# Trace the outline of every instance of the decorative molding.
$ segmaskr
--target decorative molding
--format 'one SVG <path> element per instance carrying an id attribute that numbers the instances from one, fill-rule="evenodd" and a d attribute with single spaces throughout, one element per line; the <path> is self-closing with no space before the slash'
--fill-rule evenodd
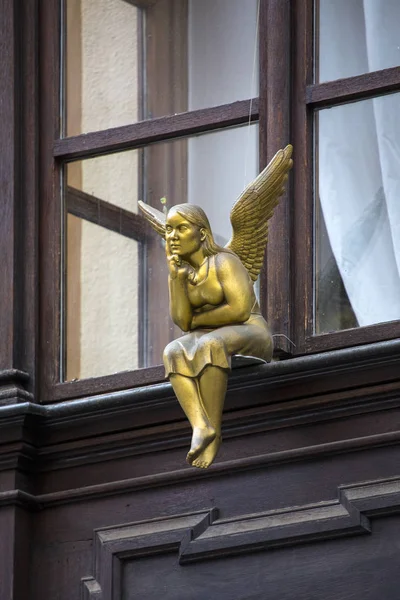
<path id="1" fill-rule="evenodd" d="M 94 535 L 94 575 L 81 580 L 82 600 L 110 600 L 121 596 L 121 571 L 122 561 L 131 562 L 143 556 L 175 551 L 181 565 L 203 560 L 267 550 L 274 548 L 371 533 L 370 518 L 392 514 L 400 511 L 400 477 L 339 487 L 338 499 L 324 502 L 248 515 L 226 520 L 217 520 L 218 514 L 217 509 L 156 519 L 95 530 Z"/>
<path id="2" fill-rule="evenodd" d="M 0 508 L 8 506 L 17 506 L 22 507 L 26 509 L 31 509 L 36 510 L 38 506 L 36 497 L 28 493 L 21 490 L 9 490 L 11 491 L 1 492 L 0 497 Z"/>
<path id="3" fill-rule="evenodd" d="M 252 469 L 262 469 L 274 465 L 294 462 L 327 456 L 364 450 L 368 448 L 400 444 L 400 432 L 390 433 L 334 442 L 271 453 L 247 458 L 227 461 L 213 465 L 212 469 L 206 470 L 195 470 L 187 467 L 177 470 L 154 474 L 76 489 L 40 495 L 37 499 L 40 506 L 45 507 L 74 502 L 86 499 L 103 497 L 141 490 L 174 485 L 204 479 L 215 478 L 228 473 L 231 475 Z"/>
<path id="4" fill-rule="evenodd" d="M 119 573 L 114 571 L 120 571 L 121 560 L 133 560 L 145 555 L 175 551 L 180 554 L 182 548 L 188 546 L 192 540 L 206 531 L 217 517 L 216 508 L 212 510 L 189 513 L 95 530 L 94 535 L 94 558 L 95 572 L 92 578 L 86 577 L 81 580 L 82 600 L 110 600 L 121 597 Z"/>
<path id="5" fill-rule="evenodd" d="M 326 353 L 317 357 L 305 357 L 268 365 L 237 369 L 230 378 L 225 414 L 224 435 L 225 440 L 256 435 L 254 439 L 261 440 L 261 435 L 268 432 L 356 417 L 375 412 L 383 413 L 376 426 L 364 427 L 350 439 L 342 439 L 338 428 L 336 441 L 302 448 L 283 447 L 280 452 L 267 453 L 261 442 L 252 457 L 216 464 L 206 474 L 185 468 L 169 473 L 159 473 L 154 462 L 154 472 L 144 477 L 46 494 L 39 500 L 47 505 L 161 485 L 171 476 L 173 481 L 191 481 L 200 477 L 213 477 L 230 469 L 240 470 L 320 456 L 330 453 L 341 453 L 400 443 L 399 432 L 393 431 L 394 417 L 400 406 L 399 345 L 397 341 L 378 344 L 373 348 L 363 348 L 355 354 L 353 350 Z M 189 431 L 183 419 L 169 382 L 82 399 L 42 405 L 29 402 L 0 406 L 0 471 L 11 469 L 46 472 L 93 464 L 100 461 L 116 460 L 180 448 L 188 442 Z M 2 371 L 0 375 L 0 396 L 11 380 L 27 382 L 28 374 L 16 371 Z M 386 369 L 384 378 L 391 373 L 387 381 L 372 383 L 368 379 Z M 349 383 L 350 379 L 358 382 L 352 389 Z"/>
<path id="6" fill-rule="evenodd" d="M 101 600 L 102 596 L 102 591 L 100 586 L 96 580 L 92 577 L 85 577 L 87 578 L 82 578 L 81 583 L 81 600 Z"/>
<path id="7" fill-rule="evenodd" d="M 37 449 L 31 444 L 23 442 L 19 442 L 16 444 L 6 444 L 1 448 L 0 459 L 0 471 L 19 470 L 28 471 L 32 470 L 32 466 L 37 458 Z M 0 505 L 1 503 L 1 492 L 0 494 Z"/>
<path id="8" fill-rule="evenodd" d="M 28 374 L 22 371 L 15 369 L 6 370 L 0 371 L 0 406 L 4 405 L 17 404 L 27 402 L 33 402 L 35 397 L 25 389 L 25 385 L 30 379 Z"/>
<path id="9" fill-rule="evenodd" d="M 277 452 L 251 457 L 216 463 L 210 470 L 196 470 L 185 467 L 179 470 L 170 471 L 72 489 L 49 493 L 34 495 L 24 493 L 20 490 L 12 490 L 0 493 L 0 506 L 12 504 L 23 503 L 32 510 L 43 510 L 51 507 L 113 496 L 166 486 L 177 485 L 198 480 L 219 477 L 226 474 L 232 475 L 245 471 L 257 469 L 264 469 L 274 465 L 297 462 L 321 457 L 366 450 L 366 449 L 399 444 L 400 440 L 400 432 L 395 432 L 335 442 Z"/>
<path id="10" fill-rule="evenodd" d="M 245 552 L 279 547 L 346 536 L 371 533 L 370 518 L 389 515 L 400 512 L 400 477 L 339 487 L 337 500 L 267 512 L 263 514 L 250 515 L 240 519 L 234 519 L 216 522 L 205 532 L 192 540 L 180 557 L 181 564 L 215 556 L 220 557 Z"/>
<path id="11" fill-rule="evenodd" d="M 16 369 L 0 370 L 0 384 L 4 383 L 2 382 L 19 381 L 24 383 L 29 381 L 29 374 L 23 371 Z"/>
<path id="12" fill-rule="evenodd" d="M 26 391 L 23 387 L 16 385 L 10 385 L 0 386 L 0 405 L 8 405 L 21 403 L 28 402 L 33 402 L 34 398 L 32 394 Z"/>
<path id="13" fill-rule="evenodd" d="M 259 366 L 237 369 L 231 375 L 228 388 L 231 392 L 242 389 L 263 389 L 268 394 L 270 387 L 291 385 L 291 399 L 299 398 L 296 392 L 298 384 L 312 382 L 317 375 L 326 379 L 334 377 L 335 385 L 330 391 L 341 390 L 341 376 L 352 372 L 357 379 L 357 386 L 363 386 L 362 373 L 367 373 L 374 369 L 380 370 L 384 367 L 393 367 L 394 378 L 400 384 L 398 369 L 400 361 L 400 339 L 300 357 Z M 114 392 L 40 405 L 42 409 L 36 413 L 41 414 L 52 425 L 95 414 L 103 417 L 117 412 L 123 408 L 134 410 L 156 406 L 161 402 L 171 401 L 174 397 L 171 385 L 166 382 L 150 385 Z M 11 380 L 26 382 L 30 376 L 20 370 L 0 371 L 0 385 Z M 0 407 L 0 420 L 9 414 L 8 407 Z M 385 377 L 380 377 L 379 381 L 384 381 Z M 15 406 L 16 413 L 20 410 Z"/>
<path id="14" fill-rule="evenodd" d="M 264 404 L 238 410 L 230 410 L 230 396 L 228 395 L 223 434 L 225 440 L 245 435 L 252 435 L 264 432 L 312 423 L 316 421 L 325 422 L 334 419 L 378 411 L 400 408 L 400 381 L 379 386 L 357 389 L 350 398 L 349 392 L 326 394 L 322 396 L 313 396 L 297 401 L 277 402 L 264 400 Z M 138 408 L 133 406 L 124 409 L 121 404 L 118 422 L 114 422 L 113 433 L 98 428 L 88 445 L 87 439 L 44 447 L 40 450 L 41 463 L 40 470 L 51 470 L 85 464 L 94 464 L 104 460 L 107 456 L 113 459 L 130 457 L 154 452 L 155 448 L 159 451 L 182 447 L 188 443 L 188 428 L 186 423 L 173 412 L 178 410 L 176 399 L 172 398 L 164 403 L 155 400 L 157 409 L 170 410 L 172 425 L 166 430 L 163 424 L 144 423 L 149 426 L 136 429 L 133 417 Z M 86 419 L 110 424 L 99 409 L 99 413 L 81 418 L 79 425 Z M 131 418 L 131 429 L 127 433 L 127 422 Z M 117 432 L 123 425 L 123 433 Z"/>

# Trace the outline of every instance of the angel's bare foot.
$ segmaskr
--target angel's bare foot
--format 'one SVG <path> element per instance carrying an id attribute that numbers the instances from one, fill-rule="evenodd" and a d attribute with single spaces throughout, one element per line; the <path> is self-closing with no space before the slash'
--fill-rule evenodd
<path id="1" fill-rule="evenodd" d="M 203 468 L 203 469 L 207 468 L 211 465 L 215 458 L 217 454 L 221 444 L 221 436 L 217 435 L 215 438 L 198 457 L 198 458 L 192 461 L 192 466 L 199 468 Z"/>
<path id="2" fill-rule="evenodd" d="M 186 461 L 191 465 L 195 459 L 200 455 L 215 438 L 216 434 L 215 430 L 211 426 L 203 428 L 195 427 L 193 430 L 193 434 L 192 439 L 191 448 L 187 455 Z"/>

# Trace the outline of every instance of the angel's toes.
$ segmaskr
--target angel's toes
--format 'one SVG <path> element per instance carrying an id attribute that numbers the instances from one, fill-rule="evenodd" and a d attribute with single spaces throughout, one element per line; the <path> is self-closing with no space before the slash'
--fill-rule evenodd
<path id="1" fill-rule="evenodd" d="M 202 460 L 200 461 L 195 461 L 198 463 L 195 466 L 199 468 L 204 469 L 208 468 L 209 464 L 209 462 Z"/>

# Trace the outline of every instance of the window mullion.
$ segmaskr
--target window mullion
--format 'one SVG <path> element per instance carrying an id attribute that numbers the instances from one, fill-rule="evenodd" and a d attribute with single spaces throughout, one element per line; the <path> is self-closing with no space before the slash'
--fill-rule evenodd
<path id="1" fill-rule="evenodd" d="M 68 185 L 66 192 L 66 208 L 67 212 L 77 217 L 88 221 L 137 241 L 142 242 L 148 238 L 149 227 L 145 219 L 140 215 L 124 209 Z"/>
<path id="2" fill-rule="evenodd" d="M 318 84 L 308 85 L 306 89 L 306 103 L 317 109 L 333 106 L 342 103 L 350 102 L 392 92 L 398 91 L 400 87 L 400 67 L 394 67 L 385 69 L 348 78 L 331 81 Z"/>
<path id="3" fill-rule="evenodd" d="M 292 284 L 292 330 L 293 340 L 296 345 L 295 352 L 299 354 L 305 352 L 305 341 L 312 334 L 313 320 L 313 207 L 313 112 L 305 101 L 307 85 L 313 81 L 313 0 L 296 0 L 293 4 L 293 44 L 292 115 L 293 123 L 292 138 L 295 151 L 294 156 L 295 166 L 293 170 L 293 191 L 292 210 L 293 218 L 291 244 Z"/>
<path id="4" fill-rule="evenodd" d="M 54 156 L 59 159 L 70 160 L 81 158 L 85 158 L 107 152 L 108 153 L 141 147 L 159 141 L 170 140 L 233 126 L 249 123 L 249 113 L 251 108 L 250 122 L 258 120 L 258 98 L 254 98 L 216 107 L 201 109 L 181 114 L 153 119 L 129 125 L 61 139 L 56 139 L 54 143 Z"/>
<path id="5" fill-rule="evenodd" d="M 291 136 L 290 109 L 291 95 L 290 75 L 291 71 L 291 2 L 279 0 L 261 0 L 260 9 L 260 169 L 264 168 L 275 153 L 292 141 Z M 275 348 L 289 354 L 293 353 L 293 347 L 289 341 L 292 337 L 291 328 L 291 300 L 290 247 L 289 233 L 291 224 L 291 213 L 290 204 L 291 188 L 290 181 L 271 221 L 265 263 L 265 268 L 261 277 L 261 289 L 260 298 L 263 312 L 271 327 L 274 337 Z"/>

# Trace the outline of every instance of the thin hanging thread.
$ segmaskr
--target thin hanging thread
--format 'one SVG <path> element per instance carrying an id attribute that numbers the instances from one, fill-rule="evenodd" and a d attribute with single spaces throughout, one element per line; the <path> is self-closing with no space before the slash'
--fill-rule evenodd
<path id="1" fill-rule="evenodd" d="M 284 334 L 274 334 L 273 333 L 272 338 L 277 337 L 283 337 L 294 347 L 296 347 L 296 345 L 289 337 Z"/>
<path id="2" fill-rule="evenodd" d="M 247 138 L 245 154 L 244 177 L 244 183 L 243 187 L 245 188 L 247 183 L 247 168 L 249 152 L 250 142 L 250 131 L 252 111 L 253 97 L 253 92 L 255 81 L 256 72 L 257 56 L 257 52 L 259 32 L 260 1 L 258 0 L 257 5 L 256 30 L 254 49 L 253 56 L 253 64 L 250 94 L 250 99 L 249 116 L 247 128 Z"/>

